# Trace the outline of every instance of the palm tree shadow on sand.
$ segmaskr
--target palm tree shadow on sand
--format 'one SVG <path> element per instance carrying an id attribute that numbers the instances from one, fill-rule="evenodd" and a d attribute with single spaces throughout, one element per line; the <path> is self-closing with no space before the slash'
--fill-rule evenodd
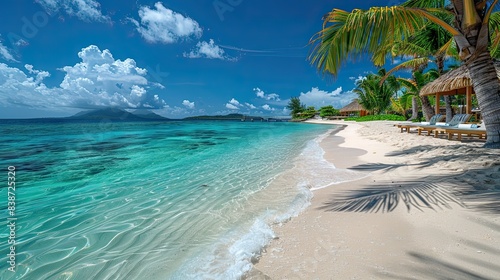
<path id="1" fill-rule="evenodd" d="M 439 210 L 445 208 L 452 208 L 452 204 L 465 208 L 465 204 L 451 192 L 452 185 L 445 182 L 436 182 L 435 178 L 428 178 L 424 181 L 434 183 L 425 183 L 414 181 L 410 181 L 399 183 L 392 183 L 372 185 L 365 189 L 349 191 L 344 195 L 336 195 L 329 201 L 319 208 L 326 211 L 339 212 L 366 212 L 370 213 L 385 212 L 393 212 L 401 203 L 405 205 L 408 211 L 415 209 L 422 211 L 425 209 Z"/>

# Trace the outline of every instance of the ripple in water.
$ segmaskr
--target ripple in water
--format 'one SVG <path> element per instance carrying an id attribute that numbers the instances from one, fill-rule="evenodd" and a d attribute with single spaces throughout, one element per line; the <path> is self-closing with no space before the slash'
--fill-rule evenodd
<path id="1" fill-rule="evenodd" d="M 323 161 L 317 138 L 331 127 L 288 123 L 176 122 L 159 124 L 145 123 L 114 123 L 104 126 L 97 123 L 76 124 L 68 123 L 36 123 L 27 128 L 23 124 L 9 125 L 10 134 L 1 134 L 0 154 L 7 165 L 16 165 L 17 197 L 17 273 L 1 270 L 0 279 L 160 279 L 213 278 L 236 279 L 247 270 L 264 245 L 274 236 L 269 224 L 284 222 L 307 206 L 312 195 L 309 187 L 318 187 L 349 178 L 352 174 L 335 173 L 335 168 Z M 7 233 L 5 227 L 0 233 L 0 246 L 7 249 Z M 1 189 L 0 195 L 6 197 L 6 189 Z M 7 260 L 4 254 L 0 261 L 5 264 Z M 9 150 L 21 151 L 13 154 Z"/>

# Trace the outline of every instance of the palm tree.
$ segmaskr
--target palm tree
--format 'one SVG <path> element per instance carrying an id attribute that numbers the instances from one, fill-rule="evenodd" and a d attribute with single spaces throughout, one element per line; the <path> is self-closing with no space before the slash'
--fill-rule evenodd
<path id="1" fill-rule="evenodd" d="M 375 53 L 380 50 L 380 45 L 388 45 L 410 37 L 430 22 L 437 24 L 452 35 L 459 52 L 459 58 L 462 62 L 466 63 L 484 120 L 487 132 L 487 141 L 484 147 L 491 147 L 500 148 L 500 83 L 490 53 L 490 49 L 497 49 L 500 42 L 500 36 L 498 21 L 494 18 L 490 20 L 492 12 L 498 1 L 472 0 L 410 0 L 400 6 L 388 7 L 373 7 L 367 10 L 356 9 L 351 12 L 335 9 L 325 16 L 323 28 L 311 42 L 314 46 L 310 58 L 311 62 L 322 72 L 336 76 L 343 62 L 348 59 L 359 57 L 365 53 Z M 438 15 L 454 15 L 454 22 L 450 24 L 443 20 Z M 444 3 L 450 3 L 447 7 Z"/>
<path id="2" fill-rule="evenodd" d="M 374 73 L 368 74 L 365 78 L 360 80 L 356 83 L 356 87 L 353 91 L 358 94 L 358 98 L 359 102 L 366 110 L 371 111 L 372 114 L 378 114 L 386 111 L 390 107 L 391 99 L 399 89 L 399 84 L 394 76 L 390 76 L 383 81 L 382 78 L 387 75 L 385 69 L 381 68 L 376 74 Z"/>
<path id="3" fill-rule="evenodd" d="M 407 93 L 405 89 L 402 89 L 403 93 L 401 96 L 397 97 L 391 98 L 391 109 L 395 112 L 399 113 L 405 117 L 405 119 L 411 119 L 409 120 L 416 119 L 418 116 L 418 111 L 413 111 L 412 117 L 409 116 L 408 111 L 413 105 L 413 108 L 417 108 L 418 105 L 412 104 L 412 101 L 417 100 L 411 97 L 415 97 L 411 94 Z"/>
<path id="4" fill-rule="evenodd" d="M 406 93 L 413 96 L 413 97 L 418 96 L 420 91 L 423 86 L 439 77 L 439 72 L 435 69 L 431 69 L 425 73 L 423 73 L 420 71 L 414 71 L 412 74 L 412 79 L 398 78 L 397 77 L 397 81 L 400 82 L 401 86 L 406 89 Z M 416 114 L 419 112 L 414 109 L 418 105 L 413 103 L 417 102 L 414 97 L 412 100 L 413 106 L 413 113 L 411 119 L 417 118 Z M 437 99 L 436 102 L 440 102 Z"/>
<path id="5" fill-rule="evenodd" d="M 376 94 L 373 93 L 373 88 L 378 85 L 378 81 L 368 80 L 368 76 L 366 79 L 360 80 L 356 82 L 356 88 L 352 91 L 358 95 L 358 101 L 361 106 L 368 111 L 373 115 L 377 106 Z"/>
<path id="6" fill-rule="evenodd" d="M 400 69 L 407 68 L 412 69 L 412 77 L 416 71 L 422 72 L 427 66 L 431 58 L 437 66 L 437 72 L 440 76 L 444 71 L 444 62 L 447 57 L 457 57 L 455 45 L 453 42 L 453 37 L 445 30 L 441 27 L 429 21 L 428 24 L 411 36 L 393 45 L 387 46 L 390 50 L 392 56 L 412 56 L 414 58 L 401 63 L 392 69 L 388 71 L 388 75 Z M 424 115 L 428 121 L 434 115 L 434 111 L 427 96 L 419 96 L 418 92 L 414 92 L 412 97 L 414 105 L 418 104 L 416 99 L 420 98 Z M 451 120 L 452 116 L 451 98 L 449 94 L 444 96 L 446 108 L 446 114 L 447 120 Z M 444 18 L 447 22 L 451 22 L 451 18 L 448 16 Z M 387 51 L 381 50 L 377 55 L 382 55 Z M 376 59 L 383 61 L 384 57 L 377 57 Z M 416 108 L 413 108 L 414 113 L 412 117 L 416 116 L 415 115 Z"/>

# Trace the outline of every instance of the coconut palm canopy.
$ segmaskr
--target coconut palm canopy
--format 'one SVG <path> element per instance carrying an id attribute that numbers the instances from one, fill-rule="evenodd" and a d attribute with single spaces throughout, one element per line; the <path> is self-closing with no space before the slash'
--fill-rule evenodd
<path id="1" fill-rule="evenodd" d="M 357 99 L 354 99 L 353 101 L 344 107 L 339 110 L 341 113 L 352 112 L 357 112 L 365 110 L 359 103 Z"/>
<path id="2" fill-rule="evenodd" d="M 483 117 L 487 132 L 487 141 L 484 147 L 495 148 L 500 148 L 500 82 L 492 59 L 500 48 L 500 13 L 493 11 L 500 0 L 408 0 L 399 6 L 387 7 L 373 7 L 367 10 L 355 9 L 349 12 L 338 9 L 334 9 L 324 17 L 323 28 L 310 40 L 313 47 L 309 58 L 319 71 L 325 74 L 330 74 L 336 77 L 341 66 L 349 59 L 360 58 L 364 55 L 371 54 L 373 61 L 376 65 L 385 65 L 385 55 L 389 55 L 390 48 L 385 48 L 387 53 L 380 53 L 380 49 L 410 37 L 428 24 L 435 24 L 446 31 L 453 37 L 460 61 L 464 62 L 469 72 L 479 106 L 483 113 Z"/>
<path id="3" fill-rule="evenodd" d="M 465 64 L 459 67 L 444 74 L 432 82 L 428 84 L 421 89 L 420 94 L 422 96 L 432 95 L 438 93 L 442 95 L 451 94 L 465 94 L 467 87 L 472 86 L 472 82 L 470 78 L 469 71 Z M 498 78 L 500 79 L 500 61 L 495 61 L 495 67 Z"/>

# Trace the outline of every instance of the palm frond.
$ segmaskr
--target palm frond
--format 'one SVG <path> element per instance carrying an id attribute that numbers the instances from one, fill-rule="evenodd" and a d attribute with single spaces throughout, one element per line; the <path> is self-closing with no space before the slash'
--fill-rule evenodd
<path id="1" fill-rule="evenodd" d="M 419 42 L 414 38 L 416 38 L 414 35 L 413 37 L 409 39 L 409 41 L 402 42 L 398 44 L 395 44 L 393 48 L 391 49 L 392 53 L 392 55 L 396 56 L 397 55 L 420 56 L 430 56 L 433 54 L 431 50 L 426 46 L 422 46 L 422 44 L 418 44 Z"/>
<path id="2" fill-rule="evenodd" d="M 488 24 L 492 14 L 495 7 L 498 2 L 498 0 L 494 0 L 488 8 L 482 22 L 484 23 L 482 24 Z"/>
<path id="3" fill-rule="evenodd" d="M 490 37 L 490 53 L 493 58 L 500 58 L 500 12 L 495 12 L 490 15 L 489 25 Z"/>
<path id="4" fill-rule="evenodd" d="M 440 18 L 422 9 L 396 6 L 394 7 L 374 7 L 367 10 L 356 9 L 351 12 L 335 9 L 324 17 L 324 28 L 314 36 L 309 43 L 314 45 L 308 59 L 322 73 L 337 76 L 340 66 L 348 60 L 359 58 L 364 53 L 377 53 L 378 57 L 382 57 L 388 54 L 381 51 L 380 45 L 391 45 L 409 38 L 423 27 L 429 20 L 455 35 L 459 35 L 457 30 Z M 379 66 L 383 64 L 379 58 L 375 63 Z"/>
<path id="5" fill-rule="evenodd" d="M 444 8 L 446 4 L 446 1 L 444 0 L 409 0 L 402 4 L 401 5 L 401 6 L 406 7 L 410 7 L 429 8 Z"/>
<path id="6" fill-rule="evenodd" d="M 383 80 L 385 80 L 385 77 L 392 74 L 393 72 L 398 71 L 402 69 L 415 69 L 420 68 L 425 65 L 425 67 L 428 63 L 433 62 L 427 57 L 418 57 L 401 63 L 388 71 L 386 75 L 386 76 L 383 77 Z"/>
<path id="7" fill-rule="evenodd" d="M 354 9 L 351 13 L 336 8 L 325 17 L 324 28 L 311 39 L 310 43 L 314 46 L 309 56 L 309 60 L 324 74 L 328 73 L 336 76 L 341 65 L 350 59 L 354 59 L 359 58 L 364 52 L 374 53 L 379 50 L 381 42 L 389 45 L 401 40 L 403 38 L 409 37 L 424 25 L 424 20 L 416 11 L 398 7 L 378 7 L 367 10 Z"/>
<path id="8" fill-rule="evenodd" d="M 401 86 L 407 89 L 408 94 L 418 94 L 418 86 L 416 82 L 414 80 L 410 79 L 402 78 L 398 78 L 399 83 L 400 81 Z"/>
<path id="9" fill-rule="evenodd" d="M 439 55 L 448 56 L 456 58 L 458 58 L 458 51 L 456 47 L 456 44 L 453 38 L 450 38 L 446 43 L 439 48 L 435 55 Z"/>

